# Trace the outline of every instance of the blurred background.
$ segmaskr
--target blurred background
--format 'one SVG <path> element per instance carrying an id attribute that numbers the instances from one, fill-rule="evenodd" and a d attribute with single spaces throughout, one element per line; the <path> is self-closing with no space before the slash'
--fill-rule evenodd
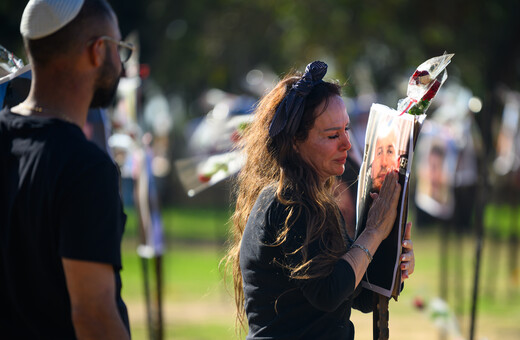
<path id="1" fill-rule="evenodd" d="M 417 66 L 427 59 L 447 52 L 456 54 L 448 68 L 448 79 L 431 105 L 417 145 L 409 197 L 409 220 L 413 221 L 417 268 L 398 301 L 390 303 L 390 337 L 401 339 L 520 339 L 520 272 L 519 259 L 520 215 L 519 211 L 520 165 L 520 4 L 517 0 L 473 1 L 346 0 L 300 1 L 269 0 L 259 1 L 221 0 L 174 1 L 158 0 L 109 1 L 117 14 L 123 38 L 137 46 L 119 88 L 116 104 L 91 113 L 84 133 L 108 152 L 121 167 L 123 199 L 129 217 L 123 244 L 123 295 L 129 307 L 134 339 L 231 339 L 235 337 L 232 292 L 219 265 L 225 251 L 233 208 L 232 177 L 240 168 L 241 158 L 232 148 L 251 116 L 255 102 L 290 70 L 302 70 L 313 60 L 324 60 L 330 67 L 325 79 L 336 79 L 344 85 L 344 98 L 352 122 L 353 160 L 347 172 L 360 168 L 355 156 L 363 153 L 365 128 L 371 104 L 380 103 L 396 109 L 398 100 L 406 96 L 406 84 Z M 26 1 L 1 1 L 0 6 L 0 44 L 27 65 L 18 26 Z M 372 316 L 352 312 L 358 339 L 372 339 Z M 13 61 L 1 70 L 0 77 L 19 69 Z M 13 101 L 14 88 L 6 93 Z"/>

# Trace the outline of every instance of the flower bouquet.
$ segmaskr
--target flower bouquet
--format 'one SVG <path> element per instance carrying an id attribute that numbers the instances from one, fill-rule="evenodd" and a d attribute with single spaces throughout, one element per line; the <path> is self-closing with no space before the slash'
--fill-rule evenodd
<path id="1" fill-rule="evenodd" d="M 450 63 L 454 54 L 445 54 L 441 56 L 432 58 L 419 65 L 414 73 L 410 78 L 408 84 L 407 97 L 399 101 L 398 104 L 397 110 L 402 114 L 406 113 L 417 116 L 423 115 L 429 107 L 433 98 L 434 98 L 440 88 L 447 78 L 446 66 Z"/>
<path id="2" fill-rule="evenodd" d="M 189 197 L 192 197 L 206 189 L 224 180 L 237 173 L 241 168 L 243 164 L 243 156 L 241 151 L 236 147 L 244 131 L 252 119 L 252 114 L 242 114 L 229 117 L 224 117 L 217 119 L 209 119 L 205 122 L 204 131 L 211 131 L 213 138 L 208 144 L 200 149 L 198 153 L 189 157 L 176 160 L 175 165 L 179 178 Z"/>

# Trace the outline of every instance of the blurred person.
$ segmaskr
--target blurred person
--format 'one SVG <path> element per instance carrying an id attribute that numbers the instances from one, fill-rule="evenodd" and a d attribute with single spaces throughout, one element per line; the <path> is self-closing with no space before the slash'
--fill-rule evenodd
<path id="1" fill-rule="evenodd" d="M 453 215 L 454 202 L 453 201 L 453 192 L 449 175 L 444 166 L 447 158 L 447 151 L 446 146 L 437 143 L 433 143 L 430 148 L 427 155 L 424 160 L 419 166 L 418 171 L 421 175 L 421 179 L 417 182 L 416 199 L 418 211 L 417 218 L 422 222 L 437 220 L 448 221 Z"/>
<path id="2" fill-rule="evenodd" d="M 398 151 L 396 145 L 397 139 L 397 135 L 393 128 L 384 129 L 381 135 L 378 135 L 376 142 L 374 153 L 374 158 L 371 164 L 370 176 L 372 181 L 372 185 L 371 190 L 374 192 L 379 192 L 386 175 L 389 170 L 398 170 L 398 160 L 399 162 Z"/>
<path id="3" fill-rule="evenodd" d="M 82 129 L 87 139 L 95 144 L 102 150 L 108 154 L 113 159 L 113 154 L 108 142 L 111 133 L 111 129 L 110 122 L 106 108 L 96 107 L 88 109 L 87 119 L 85 124 Z"/>
<path id="4" fill-rule="evenodd" d="M 4 339 L 130 339 L 127 309 L 121 298 L 121 262 L 120 245 L 126 219 L 119 194 L 118 169 L 106 154 L 86 139 L 81 129 L 85 124 L 89 107 L 105 107 L 111 102 L 123 69 L 119 49 L 133 50 L 131 46 L 122 42 L 117 19 L 110 5 L 104 0 L 30 0 L 22 16 L 20 29 L 33 71 L 33 79 L 28 97 L 20 104 L 0 112 L 0 158 L 2 162 L 0 173 L 0 277 L 0 334 Z"/>
<path id="5" fill-rule="evenodd" d="M 246 157 L 246 162 L 238 177 L 236 210 L 233 216 L 233 242 L 226 259 L 233 268 L 237 320 L 242 324 L 247 316 L 249 331 L 246 339 L 354 339 L 354 326 L 350 320 L 351 307 L 369 313 L 373 308 L 373 292 L 363 289 L 359 284 L 378 246 L 389 233 L 395 221 L 400 190 L 397 172 L 389 171 L 379 193 L 371 194 L 374 200 L 364 232 L 354 241 L 348 235 L 334 193 L 336 177 L 342 175 L 350 146 L 349 133 L 349 117 L 340 94 L 340 85 L 322 81 L 328 66 L 322 62 L 313 62 L 307 66 L 304 74 L 289 74 L 258 103 L 252 125 L 247 128 L 241 141 Z M 414 271 L 414 256 L 410 233 L 411 224 L 408 224 L 404 244 L 402 281 Z"/>
<path id="6" fill-rule="evenodd" d="M 428 171 L 425 175 L 430 179 L 428 195 L 437 202 L 443 204 L 448 204 L 448 183 L 443 168 L 444 162 L 446 155 L 446 150 L 442 146 L 438 145 L 433 145 L 428 156 L 427 161 L 427 167 Z"/>

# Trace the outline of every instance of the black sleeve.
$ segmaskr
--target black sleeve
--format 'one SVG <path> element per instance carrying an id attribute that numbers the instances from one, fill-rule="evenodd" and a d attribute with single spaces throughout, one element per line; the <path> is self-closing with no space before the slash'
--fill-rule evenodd
<path id="1" fill-rule="evenodd" d="M 349 263 L 341 259 L 340 258 L 335 265 L 330 275 L 318 279 L 300 280 L 298 284 L 307 300 L 316 308 L 325 311 L 330 312 L 334 311 L 346 300 L 352 296 L 355 286 L 355 274 Z"/>
<path id="2" fill-rule="evenodd" d="M 374 292 L 360 287 L 361 291 L 360 292 L 356 297 L 353 302 L 352 307 L 364 313 L 368 313 L 373 311 L 374 303 Z"/>
<path id="3" fill-rule="evenodd" d="M 346 300 L 352 296 L 355 288 L 355 272 L 348 262 L 340 259 L 333 265 L 331 273 L 324 277 L 309 279 L 295 279 L 296 285 L 301 289 L 303 294 L 306 298 L 315 308 L 325 311 L 334 311 Z M 294 224 L 287 236 L 287 240 L 282 246 L 283 252 L 285 256 L 284 262 L 293 267 L 302 263 L 302 257 L 299 249 L 305 240 L 306 228 L 304 223 L 305 219 L 303 214 Z M 313 258 L 322 248 L 317 240 L 309 246 L 309 258 Z M 272 214 L 280 220 L 280 215 Z"/>
<path id="4" fill-rule="evenodd" d="M 59 249 L 61 256 L 73 259 L 106 263 L 121 267 L 120 244 L 126 217 L 123 212 L 122 204 L 119 194 L 117 169 L 114 164 L 109 161 L 104 161 L 88 167 L 85 171 L 76 174 L 75 178 L 69 181 L 69 185 L 64 190 L 61 201 L 61 210 L 59 224 L 60 232 Z"/>

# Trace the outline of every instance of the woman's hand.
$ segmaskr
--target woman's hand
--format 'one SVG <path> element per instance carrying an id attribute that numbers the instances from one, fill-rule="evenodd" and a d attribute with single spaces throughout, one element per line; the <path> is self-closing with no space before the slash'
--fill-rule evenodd
<path id="1" fill-rule="evenodd" d="M 379 194 L 371 194 L 372 199 L 374 200 L 368 213 L 367 221 L 365 230 L 360 234 L 355 243 L 363 247 L 351 248 L 343 257 L 352 267 L 356 276 L 356 286 L 359 284 L 370 262 L 371 255 L 375 253 L 381 242 L 388 236 L 392 229 L 397 215 L 397 206 L 401 188 L 398 182 L 398 173 L 393 170 L 388 172 L 384 180 Z M 365 252 L 368 250 L 368 257 Z"/>
<path id="2" fill-rule="evenodd" d="M 401 185 L 398 182 L 398 174 L 396 170 L 389 170 L 384 180 L 379 194 L 375 193 L 370 194 L 373 200 L 373 203 L 368 213 L 366 227 L 370 232 L 374 232 L 379 238 L 379 242 L 385 239 L 391 231 L 397 215 L 397 208 Z"/>
<path id="3" fill-rule="evenodd" d="M 401 282 L 408 278 L 414 271 L 415 263 L 415 259 L 413 247 L 413 243 L 411 239 L 411 231 L 412 223 L 408 222 L 406 226 L 404 239 L 402 243 L 402 254 L 400 258 L 401 264 L 400 263 L 401 275 Z"/>

